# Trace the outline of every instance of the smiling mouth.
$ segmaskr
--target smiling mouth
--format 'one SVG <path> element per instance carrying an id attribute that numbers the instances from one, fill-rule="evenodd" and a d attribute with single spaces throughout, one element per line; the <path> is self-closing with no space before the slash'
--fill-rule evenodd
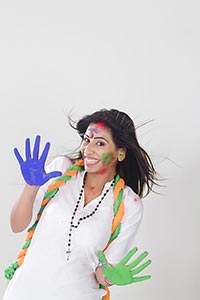
<path id="1" fill-rule="evenodd" d="M 93 166 L 97 164 L 97 163 L 100 161 L 96 159 L 84 158 L 84 160 L 85 164 L 89 166 Z"/>

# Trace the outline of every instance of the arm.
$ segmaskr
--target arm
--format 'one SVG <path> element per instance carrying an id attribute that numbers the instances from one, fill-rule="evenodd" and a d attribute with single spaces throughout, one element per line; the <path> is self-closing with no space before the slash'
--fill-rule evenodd
<path id="1" fill-rule="evenodd" d="M 38 191 L 40 187 L 44 185 L 48 180 L 54 177 L 62 175 L 62 173 L 58 171 L 55 171 L 48 173 L 45 172 L 45 164 L 48 153 L 50 147 L 50 143 L 46 143 L 45 147 L 40 157 L 39 156 L 40 136 L 36 136 L 35 143 L 33 150 L 33 154 L 31 156 L 30 141 L 29 137 L 26 140 L 26 160 L 23 160 L 17 148 L 13 149 L 20 166 L 22 174 L 26 183 L 26 184 L 22 193 L 18 200 L 14 205 L 11 212 L 10 221 L 11 227 L 14 232 L 20 232 L 24 230 L 29 224 L 32 218 L 32 214 L 34 201 Z"/>
<path id="2" fill-rule="evenodd" d="M 142 220 L 143 214 L 143 203 L 141 199 L 127 186 L 124 190 L 124 195 L 123 199 L 124 203 L 125 211 L 121 224 L 120 232 L 116 239 L 113 240 L 104 252 L 109 263 L 113 265 L 117 264 L 134 246 L 134 240 Z"/>
<path id="3" fill-rule="evenodd" d="M 30 223 L 32 216 L 33 202 L 34 204 L 35 197 L 39 188 L 38 186 L 31 186 L 27 184 L 26 184 L 19 198 L 12 208 L 10 218 L 10 223 L 12 231 L 16 233 L 25 230 Z"/>
<path id="4" fill-rule="evenodd" d="M 133 245 L 134 238 L 141 222 L 142 217 L 143 213 L 143 205 L 141 199 L 129 188 L 127 186 L 124 192 L 125 214 L 122 221 L 122 225 L 121 230 L 119 235 L 109 246 L 104 252 L 108 260 L 106 260 L 114 273 L 115 268 L 126 254 L 132 249 Z M 112 280 L 109 280 L 102 268 L 103 267 L 99 268 L 97 263 L 96 272 L 96 277 L 99 283 L 108 286 L 113 282 L 115 284 Z M 104 284 L 102 281 L 104 279 Z M 105 282 L 108 284 L 106 285 Z"/>

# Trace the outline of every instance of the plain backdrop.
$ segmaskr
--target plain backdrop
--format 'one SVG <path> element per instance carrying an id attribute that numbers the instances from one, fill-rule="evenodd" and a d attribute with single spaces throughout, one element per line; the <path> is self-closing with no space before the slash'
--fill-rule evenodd
<path id="1" fill-rule="evenodd" d="M 129 0 L 101 1 L 38 0 L 32 1 L 0 1 L 0 7 L 0 171 L 0 294 L 1 298 L 8 282 L 4 277 L 4 269 L 13 262 L 24 241 L 25 233 L 15 234 L 11 232 L 9 221 L 11 207 L 23 188 L 23 180 L 12 149 L 16 146 L 24 155 L 24 139 L 29 136 L 33 142 L 36 134 L 42 135 L 42 147 L 47 140 L 51 142 L 50 158 L 79 146 L 79 136 L 69 127 L 66 114 L 71 113 L 74 119 L 102 108 L 116 108 L 129 114 L 137 126 L 149 122 L 137 130 L 138 139 L 150 155 L 160 176 L 163 187 L 156 188 L 157 193 L 152 193 L 144 199 L 144 218 L 135 240 L 140 251 L 148 250 L 152 263 L 144 273 L 152 274 L 152 280 L 123 287 L 111 287 L 111 299 L 116 300 L 126 299 L 155 300 L 198 300 L 200 296 L 199 230 L 200 226 L 199 216 L 200 122 L 199 111 L 200 91 L 200 34 L 199 1 L 173 0 L 166 1 L 150 0 L 133 1 Z"/>

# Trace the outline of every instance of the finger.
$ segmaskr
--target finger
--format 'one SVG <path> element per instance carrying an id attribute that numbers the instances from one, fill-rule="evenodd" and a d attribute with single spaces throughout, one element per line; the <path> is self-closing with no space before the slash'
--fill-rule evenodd
<path id="1" fill-rule="evenodd" d="M 129 264 L 129 268 L 130 270 L 134 268 L 136 266 L 147 256 L 148 256 L 148 252 L 145 252 L 143 253 L 133 262 Z"/>
<path id="2" fill-rule="evenodd" d="M 150 279 L 152 277 L 149 275 L 145 275 L 147 276 L 136 277 L 132 279 L 132 283 L 135 282 L 139 282 Z"/>
<path id="3" fill-rule="evenodd" d="M 34 159 L 38 159 L 39 152 L 40 140 L 41 138 L 38 134 L 35 139 L 35 142 L 33 152 L 33 157 Z"/>
<path id="4" fill-rule="evenodd" d="M 107 263 L 107 260 L 104 253 L 101 251 L 99 251 L 98 254 L 98 258 L 99 260 L 102 264 L 104 267 Z"/>
<path id="5" fill-rule="evenodd" d="M 138 248 L 136 247 L 134 248 L 130 251 L 128 253 L 121 261 L 120 264 L 125 265 L 133 255 L 137 252 Z"/>
<path id="6" fill-rule="evenodd" d="M 47 142 L 43 151 L 41 155 L 40 160 L 41 161 L 44 163 L 46 160 L 50 147 L 50 143 L 48 142 Z"/>
<path id="7" fill-rule="evenodd" d="M 151 264 L 151 260 L 149 260 L 143 264 L 139 267 L 135 269 L 131 272 L 133 276 L 134 275 L 137 274 L 144 270 L 145 268 Z"/>
<path id="8" fill-rule="evenodd" d="M 17 148 L 14 148 L 14 153 L 20 165 L 25 161 L 22 159 L 22 157 L 19 152 Z"/>
<path id="9" fill-rule="evenodd" d="M 26 156 L 26 160 L 29 160 L 31 157 L 30 144 L 30 140 L 28 137 L 25 142 L 25 148 Z"/>

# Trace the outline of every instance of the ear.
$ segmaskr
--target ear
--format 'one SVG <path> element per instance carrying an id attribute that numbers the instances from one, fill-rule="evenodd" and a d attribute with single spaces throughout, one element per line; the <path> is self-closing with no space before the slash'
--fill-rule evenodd
<path id="1" fill-rule="evenodd" d="M 118 150 L 118 154 L 117 157 L 119 162 L 123 161 L 125 159 L 126 155 L 126 149 L 125 148 L 121 148 Z"/>

